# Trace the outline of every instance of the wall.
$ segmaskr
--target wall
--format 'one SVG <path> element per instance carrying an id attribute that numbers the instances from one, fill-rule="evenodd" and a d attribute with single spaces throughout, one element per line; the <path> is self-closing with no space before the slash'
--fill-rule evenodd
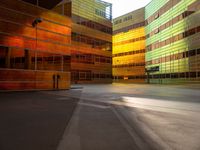
<path id="1" fill-rule="evenodd" d="M 47 71 L 39 71 L 25 70 L 11 69 L 13 70 L 0 69 L 1 78 L 0 81 L 1 82 L 0 87 L 1 90 L 41 90 L 52 89 L 56 90 L 61 89 L 65 89 L 70 87 L 70 73 L 68 72 Z M 59 75 L 59 78 L 57 78 L 58 76 L 56 75 Z M 15 77 L 12 76 L 14 75 Z"/>
<path id="2" fill-rule="evenodd" d="M 195 83 L 200 81 L 200 69 L 199 65 L 200 55 L 200 42 L 199 37 L 200 33 L 200 24 L 198 20 L 200 19 L 200 2 L 197 0 L 171 0 L 167 1 L 163 0 L 154 0 L 146 6 L 145 11 L 145 18 L 147 21 L 147 25 L 145 29 L 147 38 L 146 43 L 146 67 L 149 72 L 149 79 L 151 83 Z M 159 70 L 155 70 L 156 67 Z"/>
<path id="3" fill-rule="evenodd" d="M 0 86 L 0 90 L 17 90 L 40 89 L 53 89 L 53 74 L 60 74 L 60 84 L 59 88 L 64 89 L 69 88 L 70 83 L 69 76 L 70 67 L 71 29 L 71 20 L 67 17 L 65 17 L 53 12 L 19 0 L 14 1 L 12 0 L 0 1 L 0 14 L 1 12 L 0 21 Z M 42 18 L 42 22 L 37 24 L 37 26 L 33 28 L 32 23 L 37 18 Z"/>
<path id="4" fill-rule="evenodd" d="M 60 12 L 65 15 L 72 17 L 72 55 L 71 64 L 72 72 L 71 79 L 73 83 L 111 83 L 112 73 L 112 53 L 111 55 L 112 49 L 112 25 L 111 21 L 112 17 L 111 11 L 112 7 L 111 4 L 102 1 L 86 0 L 72 0 L 74 1 L 69 1 L 62 3 L 54 8 L 54 10 Z M 66 10 L 71 10 L 71 14 L 69 11 Z M 71 5 L 71 8 L 68 6 Z"/>
<path id="5" fill-rule="evenodd" d="M 145 23 L 144 18 L 144 8 L 141 8 L 141 9 L 134 11 L 114 19 L 113 22 L 113 55 L 113 67 L 112 71 L 114 80 L 112 81 L 115 82 L 138 83 L 144 83 L 145 75 L 145 32 L 144 27 Z"/>

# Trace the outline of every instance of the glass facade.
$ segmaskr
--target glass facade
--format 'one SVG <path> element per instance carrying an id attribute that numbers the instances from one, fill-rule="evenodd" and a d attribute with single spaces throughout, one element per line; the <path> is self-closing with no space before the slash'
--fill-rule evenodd
<path id="1" fill-rule="evenodd" d="M 200 32 L 200 22 L 198 21 L 200 18 L 200 2 L 197 0 L 153 0 L 146 6 L 145 10 L 146 28 L 145 26 L 146 38 L 146 62 L 147 80 L 151 83 L 169 83 L 196 82 L 200 80 L 200 42 L 199 38 Z"/>
<path id="2" fill-rule="evenodd" d="M 0 20 L 0 90 L 12 90 L 45 89 L 65 89 L 69 88 L 70 84 L 70 63 L 71 59 L 70 55 L 71 33 L 71 20 L 67 17 L 62 16 L 56 13 L 50 11 L 27 3 L 22 1 L 16 1 L 8 0 L 6 1 L 0 2 L 0 11 L 1 15 Z M 33 28 L 33 23 L 36 19 L 35 15 L 42 19 Z"/>
<path id="3" fill-rule="evenodd" d="M 71 54 L 72 58 L 71 65 L 71 79 L 73 83 L 111 83 L 112 79 L 112 60 L 111 62 L 112 56 L 112 22 L 111 24 L 112 16 L 112 4 L 99 0 L 73 0 L 61 3 L 54 8 L 54 10 L 63 14 L 71 17 L 72 21 L 72 39 Z"/>
<path id="4" fill-rule="evenodd" d="M 200 42 L 199 38 L 200 30 L 200 2 L 196 0 L 153 0 L 144 8 L 139 9 L 114 19 L 112 25 L 112 4 L 99 0 L 66 0 L 61 2 L 57 1 L 46 6 L 56 12 L 49 10 L 17 0 L 18 1 L 7 0 L 7 1 L 0 2 L 1 12 L 0 22 L 0 89 L 40 89 L 65 88 L 69 87 L 69 77 L 73 83 L 111 83 L 113 78 L 115 82 L 140 82 L 161 83 L 175 83 L 198 82 L 200 79 Z M 33 27 L 33 22 L 37 17 L 43 19 Z M 42 7 L 44 2 L 23 0 L 32 3 L 39 2 L 38 5 Z M 43 78 L 46 73 L 47 77 Z M 56 6 L 52 9 L 53 5 Z"/>
<path id="5" fill-rule="evenodd" d="M 113 50 L 112 55 L 113 53 L 113 60 L 112 58 L 113 63 L 112 70 L 114 82 L 144 82 L 145 80 L 145 32 L 144 25 L 145 27 L 144 14 L 144 8 L 140 9 L 132 12 L 117 18 L 113 20 Z"/>

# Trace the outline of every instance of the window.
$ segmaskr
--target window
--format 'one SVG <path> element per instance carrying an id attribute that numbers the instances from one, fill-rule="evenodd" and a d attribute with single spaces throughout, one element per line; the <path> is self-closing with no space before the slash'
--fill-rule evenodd
<path id="1" fill-rule="evenodd" d="M 196 29 L 194 28 L 187 31 L 188 32 L 188 36 L 190 36 L 196 33 Z"/>
<path id="2" fill-rule="evenodd" d="M 185 78 L 185 73 L 179 73 L 180 78 Z"/>
<path id="3" fill-rule="evenodd" d="M 160 29 L 161 31 L 165 29 L 166 27 L 164 23 L 163 25 L 161 25 Z"/>
<path id="4" fill-rule="evenodd" d="M 200 72 L 198 72 L 198 77 L 200 77 Z"/>
<path id="5" fill-rule="evenodd" d="M 170 39 L 166 39 L 168 40 L 165 40 L 167 46 L 168 45 L 170 44 Z"/>
<path id="6" fill-rule="evenodd" d="M 115 25 L 121 23 L 122 21 L 120 18 L 118 21 L 117 19 L 114 23 Z"/>
<path id="7" fill-rule="evenodd" d="M 106 75 L 104 74 L 100 74 L 100 78 L 106 78 Z"/>
<path id="8" fill-rule="evenodd" d="M 189 73 L 191 78 L 196 78 L 197 75 L 196 72 L 191 72 Z"/>
<path id="9" fill-rule="evenodd" d="M 179 16 L 175 17 L 172 21 L 172 24 L 176 24 L 179 20 L 180 17 Z"/>
<path id="10" fill-rule="evenodd" d="M 166 76 L 165 74 L 166 78 L 170 78 L 170 74 L 166 74 Z"/>
<path id="11" fill-rule="evenodd" d="M 161 78 L 166 78 L 166 74 L 161 74 Z"/>
<path id="12" fill-rule="evenodd" d="M 127 21 L 131 19 L 132 19 L 132 15 L 128 16 L 123 19 L 123 22 Z"/>
<path id="13" fill-rule="evenodd" d="M 154 17 L 155 19 L 159 18 L 159 13 L 157 13 Z"/>
<path id="14" fill-rule="evenodd" d="M 183 53 L 179 53 L 178 55 L 178 59 L 182 59 L 183 57 Z"/>
<path id="15" fill-rule="evenodd" d="M 200 27 L 199 25 L 196 29 L 197 32 L 200 32 Z"/>
<path id="16" fill-rule="evenodd" d="M 106 13 L 104 11 L 97 9 L 95 9 L 95 14 L 102 17 L 106 18 Z"/>
<path id="17" fill-rule="evenodd" d="M 176 73 L 172 73 L 171 76 L 171 78 L 178 78 L 178 74 Z"/>
<path id="18" fill-rule="evenodd" d="M 0 68 L 5 68 L 6 66 L 6 56 L 8 52 L 7 51 L 8 48 L 3 46 L 0 46 Z"/>
<path id="19" fill-rule="evenodd" d="M 111 34 L 112 34 L 112 27 L 109 27 L 93 21 L 87 19 L 79 16 L 73 15 L 73 18 L 72 18 L 75 23 L 83 25 L 93 29 L 99 30 L 106 33 Z"/>
<path id="20" fill-rule="evenodd" d="M 159 33 L 159 28 L 157 28 L 154 32 L 155 34 Z"/>
<path id="21" fill-rule="evenodd" d="M 196 54 L 196 50 L 190 50 L 189 53 L 189 57 L 197 55 Z"/>
<path id="22" fill-rule="evenodd" d="M 197 49 L 197 54 L 200 54 L 200 49 Z"/>
<path id="23" fill-rule="evenodd" d="M 179 39 L 179 35 L 175 35 L 177 36 L 174 36 L 174 42 L 178 41 Z"/>
<path id="24" fill-rule="evenodd" d="M 170 61 L 170 55 L 168 56 L 166 56 L 166 62 Z"/>

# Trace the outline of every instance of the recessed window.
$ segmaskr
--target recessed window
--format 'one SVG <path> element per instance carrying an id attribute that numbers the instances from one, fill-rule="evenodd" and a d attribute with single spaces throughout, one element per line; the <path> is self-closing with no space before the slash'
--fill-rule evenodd
<path id="1" fill-rule="evenodd" d="M 154 17 L 155 19 L 159 18 L 159 13 L 157 13 Z"/>
<path id="2" fill-rule="evenodd" d="M 159 33 L 159 28 L 157 28 L 154 32 L 155 34 Z"/>

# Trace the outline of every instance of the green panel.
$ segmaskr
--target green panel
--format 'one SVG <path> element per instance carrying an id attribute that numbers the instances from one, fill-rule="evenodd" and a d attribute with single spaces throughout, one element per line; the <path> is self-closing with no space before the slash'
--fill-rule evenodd
<path id="1" fill-rule="evenodd" d="M 73 14 L 80 16 L 84 18 L 98 22 L 100 21 L 101 22 L 106 25 L 106 24 L 110 24 L 110 22 L 112 19 L 112 4 L 105 2 L 104 2 L 100 0 L 73 0 L 72 6 L 72 10 Z"/>
<path id="2" fill-rule="evenodd" d="M 155 60 L 162 58 L 167 58 L 167 56 L 173 56 L 180 53 L 185 55 L 189 50 L 198 49 L 200 48 L 200 38 L 199 40 L 200 33 L 196 33 L 196 34 L 188 36 L 188 37 L 178 41 L 172 43 L 163 47 L 155 49 L 146 53 L 145 58 L 145 62 Z M 190 29 L 200 26 L 200 22 L 197 20 L 200 20 L 200 11 L 198 11 L 189 16 L 173 25 L 146 39 L 146 46 L 156 42 L 160 42 L 170 38 L 174 36 L 189 30 Z M 149 68 L 159 66 L 160 70 L 150 74 L 171 74 L 175 73 L 177 76 L 177 73 L 198 72 L 200 67 L 197 65 L 199 56 L 198 57 L 196 53 L 194 57 L 188 56 L 185 58 L 180 58 L 175 60 L 173 59 L 166 62 L 161 62 L 157 64 L 150 65 L 146 65 L 146 68 Z M 179 15 L 188 10 L 188 6 L 195 2 L 199 0 L 183 0 L 172 8 L 160 16 L 155 20 L 146 26 L 145 29 L 146 35 L 150 33 L 156 29 L 174 18 Z M 163 0 L 153 0 L 145 7 L 145 18 L 148 18 L 156 12 L 169 1 Z M 158 79 L 152 79 L 153 82 L 161 83 Z M 170 79 L 165 79 L 165 83 L 171 82 Z M 173 79 L 174 82 L 179 82 L 179 79 Z M 181 82 L 185 81 L 180 78 Z M 188 78 L 187 76 L 186 80 L 191 80 Z"/>
<path id="3" fill-rule="evenodd" d="M 145 11 L 145 19 L 146 19 L 150 17 L 152 15 L 165 4 L 170 0 L 153 0 L 146 6 Z"/>

